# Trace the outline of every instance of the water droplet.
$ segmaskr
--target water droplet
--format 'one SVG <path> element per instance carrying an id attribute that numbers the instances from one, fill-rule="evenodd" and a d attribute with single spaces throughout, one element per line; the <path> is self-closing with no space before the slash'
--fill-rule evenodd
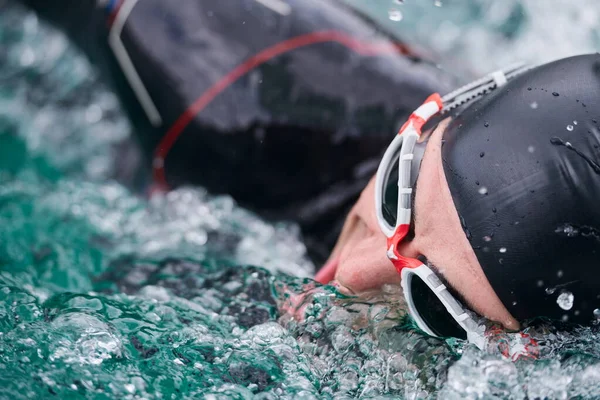
<path id="1" fill-rule="evenodd" d="M 502 265 L 503 263 L 503 258 L 499 258 L 498 261 L 498 263 Z"/>
<path id="2" fill-rule="evenodd" d="M 482 159 L 485 155 L 485 152 L 480 152 L 480 156 Z"/>
<path id="3" fill-rule="evenodd" d="M 567 234 L 567 236 L 571 237 L 575 236 L 575 229 L 573 226 L 569 225 L 565 225 L 563 229 L 563 233 Z"/>
<path id="4" fill-rule="evenodd" d="M 391 21 L 398 22 L 402 20 L 403 19 L 403 15 L 400 10 L 396 9 L 392 9 L 388 11 L 388 16 Z"/>
<path id="5" fill-rule="evenodd" d="M 532 88 L 530 87 L 527 88 L 528 91 L 532 91 Z"/>
<path id="6" fill-rule="evenodd" d="M 494 208 L 492 208 L 492 212 L 495 213 L 497 212 L 497 210 L 494 206 Z"/>
<path id="7" fill-rule="evenodd" d="M 485 121 L 484 123 L 484 127 L 489 127 L 490 123 L 489 125 L 489 122 Z"/>
<path id="8" fill-rule="evenodd" d="M 483 240 L 486 242 L 490 242 L 492 239 L 492 237 L 488 235 L 487 235 L 483 237 Z"/>
<path id="9" fill-rule="evenodd" d="M 442 7 L 442 5 L 443 5 L 441 0 L 435 0 L 434 3 L 435 6 L 438 7 Z"/>
<path id="10" fill-rule="evenodd" d="M 394 0 L 394 3 L 399 5 L 403 5 L 405 1 L 406 0 Z"/>
<path id="11" fill-rule="evenodd" d="M 561 319 L 563 322 L 567 322 L 569 318 L 568 315 L 564 314 L 566 315 L 563 315 Z"/>
<path id="12" fill-rule="evenodd" d="M 552 95 L 556 97 L 560 96 L 558 95 L 560 94 L 556 92 L 552 92 Z"/>
<path id="13" fill-rule="evenodd" d="M 573 125 L 577 125 L 578 123 L 575 119 L 573 122 Z"/>
<path id="14" fill-rule="evenodd" d="M 507 252 L 507 248 L 503 247 L 502 246 L 499 250 L 500 253 L 505 253 Z"/>
<path id="15" fill-rule="evenodd" d="M 517 304 L 516 300 L 515 302 L 514 300 L 512 303 L 513 306 L 516 306 Z"/>
<path id="16" fill-rule="evenodd" d="M 483 186 L 484 187 L 482 187 L 477 191 L 481 194 L 484 195 L 488 193 L 488 192 L 487 188 Z"/>
<path id="17" fill-rule="evenodd" d="M 562 270 L 558 270 L 557 273 L 557 277 L 559 278 L 563 277 L 563 273 L 564 274 Z"/>
<path id="18" fill-rule="evenodd" d="M 530 106 L 533 109 L 537 109 L 538 107 L 538 103 L 535 101 L 531 103 Z"/>
<path id="19" fill-rule="evenodd" d="M 596 319 L 600 319 L 600 309 L 597 308 L 593 310 L 593 314 Z"/>
<path id="20" fill-rule="evenodd" d="M 528 150 L 529 153 L 533 153 L 535 151 L 535 147 L 533 146 L 528 146 L 527 150 Z"/>
<path id="21" fill-rule="evenodd" d="M 558 297 L 556 301 L 559 306 L 564 310 L 570 310 L 573 306 L 574 299 L 574 295 L 570 292 L 566 291 L 561 293 Z"/>
<path id="22" fill-rule="evenodd" d="M 555 293 L 556 289 L 557 288 L 546 288 L 545 290 L 546 294 L 550 295 L 554 293 Z"/>
<path id="23" fill-rule="evenodd" d="M 544 284 L 543 280 L 538 280 L 537 282 L 537 286 L 540 287 L 542 287 Z"/>
<path id="24" fill-rule="evenodd" d="M 569 131 L 573 131 L 574 128 L 573 125 L 567 125 L 566 129 Z"/>

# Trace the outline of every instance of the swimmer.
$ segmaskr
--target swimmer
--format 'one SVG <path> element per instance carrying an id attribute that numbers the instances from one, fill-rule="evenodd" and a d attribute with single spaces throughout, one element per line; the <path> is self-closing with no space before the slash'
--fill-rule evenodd
<path id="1" fill-rule="evenodd" d="M 289 0 L 284 2 L 192 0 L 181 4 L 159 0 L 63 0 L 60 7 L 46 0 L 21 0 L 41 15 L 66 30 L 114 86 L 134 123 L 134 132 L 145 155 L 143 171 L 152 170 L 151 187 L 166 190 L 189 184 L 202 185 L 211 192 L 231 195 L 239 204 L 273 220 L 292 220 L 299 224 L 310 256 L 317 265 L 323 263 L 334 245 L 345 216 L 374 172 L 390 136 L 430 92 L 450 90 L 455 80 L 410 47 L 340 1 L 328 0 Z"/>
<path id="2" fill-rule="evenodd" d="M 600 162 L 598 155 L 600 142 L 600 54 L 567 58 L 533 68 L 513 69 L 497 73 L 443 98 L 433 95 L 410 117 L 385 153 L 376 175 L 371 180 L 350 212 L 329 260 L 316 276 L 323 283 L 333 280 L 346 292 L 355 293 L 376 289 L 387 283 L 402 283 L 410 313 L 421 329 L 432 335 L 463 337 L 476 334 L 476 315 L 492 320 L 511 330 L 518 329 L 523 321 L 539 316 L 577 323 L 589 324 L 600 311 Z"/>

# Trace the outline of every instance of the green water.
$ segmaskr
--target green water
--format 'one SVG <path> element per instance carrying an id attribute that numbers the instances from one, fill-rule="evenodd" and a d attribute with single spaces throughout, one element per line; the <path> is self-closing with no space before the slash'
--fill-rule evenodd
<path id="1" fill-rule="evenodd" d="M 115 162 L 130 146 L 131 129 L 114 94 L 97 78 L 95 71 L 66 38 L 11 1 L 0 3 L 0 398 L 174 399 L 179 398 L 238 399 L 363 398 L 449 399 L 536 398 L 600 398 L 600 335 L 596 327 L 567 331 L 558 326 L 540 325 L 526 331 L 540 343 L 538 360 L 522 357 L 514 362 L 503 356 L 501 349 L 518 350 L 519 334 L 491 334 L 486 352 L 459 341 L 443 341 L 423 336 L 406 317 L 400 289 L 390 286 L 382 292 L 359 298 L 347 298 L 329 286 L 321 287 L 307 278 L 313 271 L 295 225 L 266 223 L 238 206 L 227 196 L 214 197 L 199 188 L 185 188 L 147 201 L 127 189 L 134 177 L 120 175 Z"/>

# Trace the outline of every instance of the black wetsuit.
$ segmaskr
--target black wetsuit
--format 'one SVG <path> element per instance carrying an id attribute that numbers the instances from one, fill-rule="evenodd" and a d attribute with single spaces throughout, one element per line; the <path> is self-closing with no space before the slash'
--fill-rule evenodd
<path id="1" fill-rule="evenodd" d="M 24 0 L 42 15 L 66 29 L 114 84 L 130 112 L 149 166 L 153 165 L 155 183 L 171 187 L 189 183 L 203 185 L 213 192 L 231 194 L 239 203 L 271 218 L 295 220 L 300 224 L 312 257 L 318 264 L 326 257 L 336 238 L 344 216 L 374 172 L 381 155 L 402 122 L 430 93 L 452 87 L 451 82 L 433 64 L 423 61 L 395 38 L 384 32 L 371 21 L 337 1 L 315 0 L 180 0 L 175 3 L 162 0 L 117 1 L 68 0 L 62 1 Z"/>

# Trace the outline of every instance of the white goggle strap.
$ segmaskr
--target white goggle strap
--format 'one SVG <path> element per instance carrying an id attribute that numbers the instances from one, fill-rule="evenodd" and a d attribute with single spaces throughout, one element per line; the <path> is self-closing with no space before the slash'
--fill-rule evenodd
<path id="1" fill-rule="evenodd" d="M 429 288 L 442 303 L 455 321 L 464 329 L 467 334 L 467 339 L 481 350 L 485 348 L 485 327 L 477 323 L 468 312 L 454 297 L 433 271 L 424 264 L 416 268 L 404 268 L 401 273 L 401 283 L 406 301 L 411 315 L 420 329 L 431 336 L 438 337 L 425 322 L 416 308 L 413 299 L 411 288 L 411 281 L 416 274 Z"/>

